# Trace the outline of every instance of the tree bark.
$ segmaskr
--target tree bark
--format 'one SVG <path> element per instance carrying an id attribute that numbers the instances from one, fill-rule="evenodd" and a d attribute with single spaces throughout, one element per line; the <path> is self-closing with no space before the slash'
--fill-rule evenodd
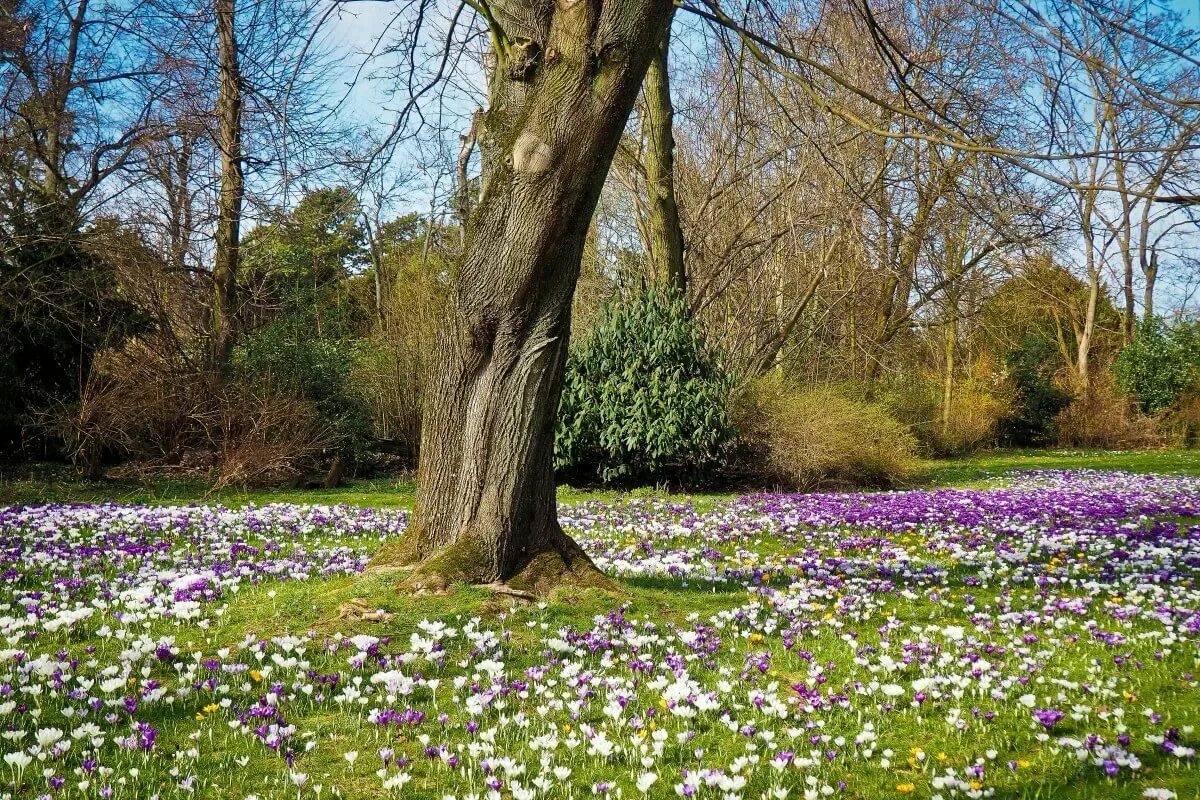
<path id="1" fill-rule="evenodd" d="M 1095 328 L 1100 290 L 1100 276 L 1098 271 L 1089 270 L 1088 296 L 1082 328 L 1078 341 L 1076 363 L 1078 385 L 1081 390 L 1087 390 L 1090 383 L 1090 354 Z"/>
<path id="2" fill-rule="evenodd" d="M 956 366 L 955 362 L 958 336 L 958 310 L 956 297 L 949 306 L 944 333 L 944 366 L 945 370 L 943 388 L 941 415 L 941 433 L 944 444 L 948 442 L 953 416 L 954 379 Z"/>
<path id="3" fill-rule="evenodd" d="M 211 316 L 212 357 L 215 366 L 222 369 L 227 362 L 234 343 L 234 319 L 237 273 L 239 264 L 240 228 L 244 190 L 242 147 L 242 85 L 235 28 L 235 0 L 214 0 L 215 4 L 219 71 L 217 110 L 219 124 L 218 145 L 221 155 L 221 171 L 215 251 Z"/>
<path id="4" fill-rule="evenodd" d="M 1143 267 L 1144 281 L 1143 298 L 1144 310 L 1144 318 L 1148 320 L 1154 317 L 1154 293 L 1158 270 L 1158 255 L 1155 251 L 1146 262 Z"/>
<path id="5" fill-rule="evenodd" d="M 504 583 L 542 595 L 560 584 L 609 585 L 580 548 L 558 525 L 553 470 L 553 435 L 570 330 L 570 309 L 588 229 L 608 170 L 649 63 L 664 34 L 670 10 L 669 0 L 557 0 L 555 4 L 531 2 L 499 6 L 492 29 L 496 68 L 490 78 L 490 105 L 482 116 L 479 138 L 483 168 L 480 195 L 471 204 L 462 256 L 455 272 L 450 309 L 438 336 L 439 365 L 426 399 L 418 475 L 418 498 L 413 521 L 404 539 L 376 556 L 375 566 L 415 565 L 408 589 L 437 591 L 455 583 Z"/>
<path id="6" fill-rule="evenodd" d="M 668 65 L 670 42 L 670 28 L 669 23 L 648 69 L 644 84 L 644 135 L 647 141 L 646 160 L 646 180 L 649 198 L 649 249 L 651 272 L 669 288 L 684 296 L 688 287 L 684 259 L 684 243 L 675 188 L 674 167 L 673 105 L 670 92 Z"/>

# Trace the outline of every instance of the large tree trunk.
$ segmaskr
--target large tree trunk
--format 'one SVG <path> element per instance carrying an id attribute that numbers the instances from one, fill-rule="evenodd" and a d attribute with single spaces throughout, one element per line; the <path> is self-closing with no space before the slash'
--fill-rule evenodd
<path id="1" fill-rule="evenodd" d="M 561 583 L 604 585 L 605 579 L 558 525 L 552 459 L 555 420 L 569 338 L 571 304 L 587 232 L 605 177 L 651 58 L 663 36 L 671 7 L 666 0 L 559 0 L 555 5 L 534 2 L 506 5 L 493 27 L 496 61 L 480 133 L 483 174 L 480 196 L 471 204 L 463 252 L 455 277 L 451 308 L 439 334 L 439 361 L 426 402 L 418 476 L 419 493 L 413 521 L 404 539 L 376 556 L 376 566 L 417 564 L 408 588 L 435 591 L 454 583 L 505 583 L 542 594 Z"/>
<path id="2" fill-rule="evenodd" d="M 215 365 L 222 369 L 227 361 L 234 342 L 234 318 L 237 274 L 239 262 L 240 228 L 244 190 L 242 155 L 242 88 L 235 28 L 235 0 L 215 0 L 219 77 L 217 112 L 219 125 L 218 144 L 221 154 L 221 169 L 211 307 L 211 326 L 212 356 Z"/>
<path id="3" fill-rule="evenodd" d="M 682 296 L 686 295 L 687 281 L 684 260 L 684 244 L 674 182 L 674 148 L 673 123 L 674 111 L 670 91 L 668 64 L 670 34 L 669 23 L 657 51 L 649 66 L 644 83 L 644 134 L 646 141 L 646 180 L 649 198 L 649 223 L 651 272 L 668 287 Z"/>

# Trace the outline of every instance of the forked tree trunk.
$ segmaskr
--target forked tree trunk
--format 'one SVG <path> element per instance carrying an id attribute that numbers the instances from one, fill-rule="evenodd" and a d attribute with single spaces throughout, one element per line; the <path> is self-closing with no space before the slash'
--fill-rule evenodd
<path id="1" fill-rule="evenodd" d="M 376 556 L 376 566 L 416 564 L 408 588 L 438 591 L 450 584 L 504 582 L 541 594 L 562 583 L 600 585 L 606 581 L 558 524 L 552 463 L 554 429 L 569 336 L 571 303 L 588 228 L 611 161 L 649 63 L 663 35 L 671 4 L 666 0 L 559 0 L 497 5 L 493 31 L 495 66 L 490 85 L 490 108 L 482 115 L 479 142 L 484 172 L 479 196 L 471 204 L 462 256 L 456 272 L 451 307 L 439 335 L 439 360 L 426 402 L 418 476 L 419 493 L 413 521 L 404 539 Z"/>

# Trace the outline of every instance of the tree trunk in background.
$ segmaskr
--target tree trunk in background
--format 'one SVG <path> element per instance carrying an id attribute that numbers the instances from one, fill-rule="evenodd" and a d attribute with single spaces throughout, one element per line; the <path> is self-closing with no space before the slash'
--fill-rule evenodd
<path id="1" fill-rule="evenodd" d="M 955 300 L 949 309 L 945 332 L 944 350 L 945 370 L 941 414 L 941 432 L 944 439 L 949 436 L 952 421 L 955 362 L 958 337 L 958 305 Z"/>
<path id="2" fill-rule="evenodd" d="M 671 5 L 665 0 L 559 0 L 554 4 L 530 2 L 495 5 L 498 26 L 492 26 L 496 64 L 490 82 L 490 103 L 481 123 L 482 187 L 469 213 L 463 254 L 457 269 L 450 310 L 439 334 L 439 362 L 426 402 L 418 476 L 418 497 L 413 521 L 404 539 L 377 555 L 374 566 L 416 565 L 407 588 L 436 591 L 454 583 L 506 582 L 515 587 L 543 593 L 562 583 L 604 585 L 606 580 L 558 525 L 553 470 L 553 436 L 569 337 L 571 304 L 587 233 L 604 180 L 650 61 L 665 33 Z"/>
<path id="3" fill-rule="evenodd" d="M 674 166 L 673 106 L 670 91 L 668 64 L 670 41 L 670 23 L 649 66 L 644 83 L 644 135 L 647 141 L 646 162 L 646 180 L 649 198 L 649 221 L 651 274 L 682 296 L 686 296 L 687 282 L 684 260 L 684 244 L 675 189 Z"/>
<path id="4" fill-rule="evenodd" d="M 227 363 L 234 342 L 234 320 L 244 182 L 242 158 L 242 89 L 235 29 L 235 0 L 215 0 L 217 40 L 219 64 L 219 83 L 216 110 L 219 124 L 218 145 L 221 155 L 221 169 L 211 309 L 211 341 L 213 364 L 222 369 Z"/>
<path id="5" fill-rule="evenodd" d="M 1094 335 L 1100 288 L 1100 276 L 1098 272 L 1089 270 L 1089 288 L 1088 299 L 1081 334 L 1078 341 L 1076 362 L 1078 383 L 1080 388 L 1085 390 L 1089 387 L 1090 379 L 1090 354 L 1091 346 Z"/>
<path id="6" fill-rule="evenodd" d="M 1151 229 L 1151 203 L 1143 200 L 1139 225 L 1138 248 L 1138 260 L 1144 278 L 1143 301 L 1143 309 L 1144 319 L 1148 320 L 1154 317 L 1154 295 L 1155 285 L 1158 273 L 1158 249 L 1150 243 Z M 1160 185 L 1159 175 L 1156 175 L 1150 187 L 1153 191 L 1157 191 Z M 1160 174 L 1165 174 L 1164 170 L 1160 170 Z"/>
<path id="7" fill-rule="evenodd" d="M 1123 264 L 1123 285 L 1122 290 L 1124 302 L 1124 309 L 1122 321 L 1122 330 L 1123 340 L 1126 345 L 1133 341 L 1136 324 L 1136 314 L 1132 257 L 1125 257 Z"/>
<path id="8" fill-rule="evenodd" d="M 1155 251 L 1143 266 L 1144 282 L 1144 318 L 1148 320 L 1154 317 L 1154 293 L 1158 270 L 1158 255 Z"/>

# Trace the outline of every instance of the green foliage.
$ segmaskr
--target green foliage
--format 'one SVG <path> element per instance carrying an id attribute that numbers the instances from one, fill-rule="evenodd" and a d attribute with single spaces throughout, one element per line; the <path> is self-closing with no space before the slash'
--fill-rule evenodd
<path id="1" fill-rule="evenodd" d="M 310 191 L 293 209 L 279 214 L 273 222 L 256 228 L 243 238 L 240 282 L 261 288 L 275 303 L 289 309 L 308 308 L 329 313 L 328 307 L 336 306 L 340 298 L 337 292 L 339 282 L 362 268 L 366 263 L 365 233 L 360 223 L 360 208 L 356 194 L 345 186 Z"/>
<path id="2" fill-rule="evenodd" d="M 741 470 L 757 483 L 793 489 L 810 489 L 826 484 L 881 486 L 899 482 L 915 470 L 917 441 L 906 426 L 890 415 L 884 405 L 850 398 L 831 386 L 800 388 L 789 386 L 781 377 L 773 375 L 750 382 L 738 392 L 732 405 L 732 416 L 740 436 Z"/>
<path id="3" fill-rule="evenodd" d="M 1147 414 L 1155 414 L 1174 405 L 1180 394 L 1195 385 L 1200 369 L 1200 336 L 1196 324 L 1182 323 L 1168 328 L 1159 318 L 1146 319 L 1140 326 L 1135 339 L 1122 349 L 1113 365 L 1113 371 L 1122 390 L 1136 397 L 1143 412 Z"/>
<path id="4" fill-rule="evenodd" d="M 31 209 L 22 205 L 0 209 L 0 454 L 18 456 L 23 432 L 35 415 L 76 402 L 90 372 L 95 353 L 105 346 L 117 346 L 148 327 L 149 321 L 121 294 L 112 265 L 101 256 L 105 246 L 80 228 L 74 215 L 55 202 L 42 202 Z"/>
<path id="5" fill-rule="evenodd" d="M 575 480 L 600 480 L 604 483 L 696 479 L 719 463 L 723 447 L 734 435 L 725 410 L 732 380 L 707 350 L 683 300 L 642 289 L 616 299 L 606 307 L 592 336 L 569 357 L 558 421 L 555 462 L 558 471 Z"/>
<path id="6" fill-rule="evenodd" d="M 1071 396 L 1057 387 L 1053 380 L 1058 360 L 1057 353 L 1049 341 L 1043 337 L 1032 334 L 1025 337 L 1018 346 L 1006 355 L 1005 362 L 1013 388 L 1013 395 L 1009 414 L 999 421 L 1000 441 L 1013 446 L 1036 446 L 1048 443 L 1052 436 L 1055 417 L 1069 405 Z"/>
<path id="7" fill-rule="evenodd" d="M 351 460 L 362 460 L 372 439 L 370 410 L 355 391 L 351 379 L 354 356 L 353 343 L 346 340 L 313 337 L 301 320 L 285 318 L 243 339 L 233 356 L 233 365 L 240 379 L 248 383 L 264 384 L 275 390 L 294 392 L 312 404 L 318 421 L 340 455 Z"/>

